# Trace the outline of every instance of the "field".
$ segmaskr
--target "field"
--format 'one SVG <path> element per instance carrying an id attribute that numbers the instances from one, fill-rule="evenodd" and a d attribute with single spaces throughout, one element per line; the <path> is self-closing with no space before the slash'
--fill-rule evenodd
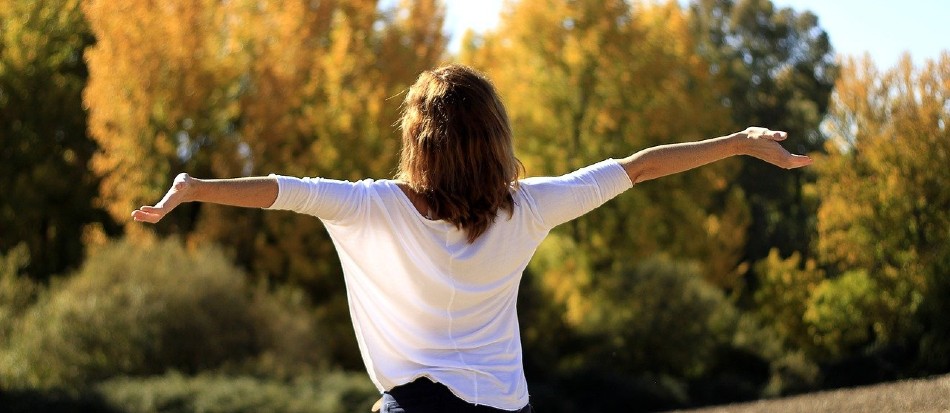
<path id="1" fill-rule="evenodd" d="M 887 413 L 950 413 L 950 375 L 946 375 L 927 379 L 912 380 L 868 386 L 857 388 L 828 391 L 777 399 L 691 410 L 677 412 L 684 413 L 793 413 L 797 412 L 808 413 L 837 412 L 846 413 L 850 412 Z"/>

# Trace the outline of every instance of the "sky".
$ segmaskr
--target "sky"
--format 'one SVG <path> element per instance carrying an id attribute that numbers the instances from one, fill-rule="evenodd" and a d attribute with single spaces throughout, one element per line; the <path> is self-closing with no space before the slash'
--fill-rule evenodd
<path id="1" fill-rule="evenodd" d="M 829 35 L 833 47 L 839 55 L 860 56 L 867 52 L 880 68 L 893 67 L 904 51 L 909 51 L 915 63 L 920 64 L 926 59 L 936 59 L 944 49 L 950 51 L 950 0 L 772 0 L 777 7 L 789 7 L 800 12 L 808 9 L 819 17 L 819 24 Z M 453 36 L 450 50 L 458 50 L 460 38 L 468 27 L 479 33 L 492 29 L 497 25 L 504 0 L 446 0 L 446 28 Z"/>

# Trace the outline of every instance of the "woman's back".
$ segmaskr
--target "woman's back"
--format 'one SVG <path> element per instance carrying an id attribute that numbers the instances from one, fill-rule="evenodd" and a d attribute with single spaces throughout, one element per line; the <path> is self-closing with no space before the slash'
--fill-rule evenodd
<path id="1" fill-rule="evenodd" d="M 512 191 L 514 206 L 511 213 L 500 211 L 491 226 L 471 243 L 465 231 L 443 220 L 430 220 L 423 216 L 397 182 L 366 180 L 354 183 L 322 179 L 277 178 L 281 189 L 273 209 L 288 209 L 322 218 L 335 244 L 343 266 L 352 318 L 363 358 L 373 380 L 382 391 L 426 376 L 451 388 L 461 399 L 513 411 L 527 404 L 527 388 L 522 368 L 521 349 L 516 309 L 517 294 L 521 276 L 537 246 L 554 226 L 580 215 L 629 188 L 631 184 L 624 170 L 615 161 L 607 161 L 562 177 L 526 179 Z"/>

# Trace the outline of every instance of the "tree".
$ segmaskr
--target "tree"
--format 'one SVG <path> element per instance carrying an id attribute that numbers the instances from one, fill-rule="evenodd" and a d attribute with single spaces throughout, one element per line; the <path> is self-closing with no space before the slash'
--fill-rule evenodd
<path id="1" fill-rule="evenodd" d="M 399 141 L 393 126 L 399 112 L 396 96 L 410 85 L 422 68 L 433 67 L 444 54 L 443 8 L 437 0 L 404 1 L 390 10 L 379 10 L 376 1 L 212 1 L 118 2 L 90 0 L 83 5 L 93 30 L 102 40 L 88 52 L 91 75 L 85 98 L 90 108 L 90 129 L 102 148 L 94 160 L 95 171 L 102 176 L 101 199 L 113 216 L 126 221 L 130 209 L 159 199 L 174 173 L 185 172 L 204 177 L 228 177 L 274 173 L 356 180 L 368 177 L 386 177 L 393 172 Z M 307 287 L 329 324 L 348 340 L 335 341 L 335 359 L 354 367 L 360 364 L 346 310 L 343 282 L 332 244 L 318 220 L 312 217 L 192 204 L 156 228 L 160 234 L 184 234 L 191 243 L 223 243 L 233 250 L 238 261 L 252 276 L 289 281 Z M 129 232 L 148 231 L 137 225 L 129 225 Z"/>
<path id="2" fill-rule="evenodd" d="M 716 102 L 720 85 L 712 78 L 704 61 L 695 57 L 685 15 L 675 2 L 658 5 L 622 2 L 576 2 L 535 0 L 518 2 L 503 16 L 499 30 L 480 39 L 470 39 L 460 59 L 486 70 L 506 100 L 516 136 L 516 149 L 531 175 L 558 175 L 609 157 L 621 157 L 651 145 L 713 136 L 729 128 L 728 115 Z M 588 255 L 595 273 L 607 273 L 620 254 L 627 260 L 662 253 L 704 262 L 703 274 L 716 285 L 733 287 L 746 217 L 741 193 L 724 191 L 735 164 L 728 162 L 648 183 L 563 228 Z"/>
<path id="3" fill-rule="evenodd" d="M 871 315 L 872 335 L 868 341 L 879 346 L 890 345 L 918 346 L 924 372 L 950 368 L 947 345 L 950 329 L 946 321 L 946 293 L 950 288 L 946 276 L 950 271 L 950 197 L 946 190 L 950 182 L 946 167 L 950 158 L 950 106 L 950 53 L 944 52 L 938 60 L 926 62 L 921 68 L 914 67 L 909 56 L 904 56 L 895 68 L 879 71 L 868 58 L 847 60 L 833 99 L 833 105 L 826 125 L 831 138 L 825 147 L 829 154 L 819 162 L 817 187 L 822 201 L 818 214 L 819 239 L 817 247 L 820 258 L 838 273 L 861 271 L 867 274 L 868 284 L 874 286 L 879 308 Z"/>
<path id="4" fill-rule="evenodd" d="M 683 330 L 683 346 L 671 346 L 659 357 L 649 359 L 650 351 L 662 346 L 663 336 L 637 337 L 640 332 L 653 334 L 682 320 L 672 314 L 729 308 L 719 288 L 735 287 L 748 215 L 741 190 L 727 190 L 738 164 L 729 161 L 642 184 L 581 218 L 555 229 L 538 251 L 529 268 L 520 300 L 526 363 L 534 388 L 576 388 L 567 399 L 584 400 L 591 385 L 577 387 L 570 377 L 584 377 L 592 383 L 622 383 L 623 394 L 583 405 L 609 407 L 635 398 L 640 404 L 655 396 L 656 408 L 671 407 L 683 401 L 686 376 L 697 377 L 713 359 L 697 360 L 716 351 L 727 332 L 706 322 L 719 317 L 710 311 Z M 621 157 L 652 145 L 714 136 L 732 128 L 728 113 L 717 101 L 724 85 L 713 77 L 706 62 L 693 53 L 695 46 L 684 11 L 674 2 L 659 4 L 619 1 L 526 0 L 510 3 L 497 30 L 478 37 L 468 34 L 459 59 L 488 73 L 505 101 L 515 134 L 516 152 L 531 175 L 559 175 L 609 157 Z M 657 262 L 657 255 L 670 257 L 668 263 L 636 268 L 639 261 Z M 667 293 L 677 295 L 668 302 L 651 300 Z M 668 304 L 670 312 L 653 310 Z M 698 357 L 679 357 L 685 352 Z"/>
<path id="5" fill-rule="evenodd" d="M 820 150 L 824 141 L 818 127 L 828 108 L 828 102 L 838 70 L 828 35 L 819 25 L 818 17 L 809 12 L 797 12 L 789 8 L 776 9 L 770 0 L 699 0 L 691 3 L 689 19 L 691 28 L 698 41 L 695 51 L 710 62 L 711 74 L 728 84 L 726 91 L 719 98 L 721 104 L 728 108 L 734 125 L 758 125 L 788 131 L 796 145 L 794 151 L 802 153 Z M 751 223 L 742 259 L 752 262 L 765 258 L 772 247 L 777 247 L 782 255 L 790 255 L 795 250 L 807 258 L 815 235 L 815 211 L 818 203 L 802 191 L 802 187 L 816 179 L 808 170 L 783 171 L 752 159 L 743 159 L 737 182 L 745 194 L 751 209 Z"/>
<path id="6" fill-rule="evenodd" d="M 8 0 L 0 2 L 0 131 L 0 186 L 5 194 L 0 201 L 0 253 L 7 252 L 21 242 L 27 247 L 31 265 L 24 269 L 35 278 L 44 279 L 78 265 L 84 253 L 80 240 L 87 225 L 102 221 L 109 227 L 107 218 L 93 201 L 99 180 L 89 171 L 88 163 L 98 145 L 86 135 L 87 115 L 80 97 L 88 76 L 82 50 L 92 44 L 94 39 L 81 14 L 78 0 L 35 1 L 29 0 Z"/>

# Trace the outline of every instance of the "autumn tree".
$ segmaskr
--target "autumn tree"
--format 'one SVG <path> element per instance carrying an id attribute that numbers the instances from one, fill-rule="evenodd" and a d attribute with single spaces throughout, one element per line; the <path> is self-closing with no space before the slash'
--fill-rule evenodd
<path id="1" fill-rule="evenodd" d="M 829 280 L 850 287 L 851 300 L 863 304 L 844 307 L 848 311 L 864 310 L 862 323 L 870 325 L 870 334 L 854 337 L 830 335 L 825 317 L 841 317 L 833 312 L 814 310 L 810 316 L 816 332 L 830 350 L 858 344 L 880 346 L 908 346 L 919 351 L 920 367 L 924 372 L 943 371 L 950 367 L 949 349 L 950 327 L 946 321 L 948 283 L 946 276 L 950 271 L 950 197 L 946 189 L 950 184 L 946 166 L 950 161 L 950 105 L 950 53 L 946 52 L 916 68 L 906 54 L 893 69 L 879 70 L 868 57 L 846 60 L 841 78 L 837 84 L 827 127 L 831 138 L 825 147 L 829 154 L 819 161 L 817 186 L 822 202 L 818 215 L 818 254 L 832 269 L 853 279 L 847 283 Z"/>
<path id="2" fill-rule="evenodd" d="M 695 52 L 709 61 L 712 75 L 727 83 L 726 91 L 717 98 L 727 108 L 734 126 L 756 125 L 788 131 L 793 143 L 789 149 L 801 154 L 822 149 L 823 137 L 819 130 L 820 123 L 828 108 L 828 101 L 838 71 L 829 37 L 819 24 L 818 17 L 810 12 L 776 7 L 771 0 L 698 0 L 690 3 L 689 24 L 697 40 Z M 751 210 L 751 223 L 742 258 L 750 263 L 765 258 L 773 247 L 777 247 L 782 255 L 788 256 L 795 250 L 807 258 L 815 235 L 815 218 L 816 200 L 801 189 L 816 179 L 809 169 L 790 171 L 780 170 L 753 159 L 743 159 L 737 183 L 745 194 Z"/>
<path id="3" fill-rule="evenodd" d="M 79 8 L 79 1 L 62 0 L 52 1 L 0 0 L 0 186 L 4 193 L 0 200 L 0 255 L 22 242 L 28 249 L 31 264 L 24 269 L 35 277 L 45 278 L 77 265 L 83 257 L 83 248 L 80 242 L 85 226 L 108 220 L 92 201 L 97 188 L 97 178 L 89 171 L 88 162 L 98 145 L 86 135 L 86 114 L 80 96 L 88 78 L 82 50 L 94 41 Z"/>
<path id="4" fill-rule="evenodd" d="M 231 117 L 227 116 L 229 88 L 236 83 L 237 74 L 219 70 L 222 53 L 213 23 L 217 12 L 210 1 L 184 2 L 116 2 L 91 0 L 83 2 L 83 10 L 98 41 L 86 53 L 90 71 L 89 83 L 83 98 L 90 111 L 90 131 L 101 149 L 93 159 L 94 170 L 102 177 L 100 200 L 114 218 L 121 222 L 128 222 L 128 209 L 161 196 L 171 174 L 188 168 L 189 172 L 210 173 L 212 153 L 227 157 L 216 164 L 230 168 L 241 164 L 234 139 L 227 132 Z M 220 146 L 231 146 L 223 151 Z"/>
<path id="5" fill-rule="evenodd" d="M 728 161 L 642 184 L 583 217 L 555 229 L 539 249 L 527 273 L 522 301 L 523 335 L 529 374 L 536 376 L 536 387 L 574 388 L 569 377 L 583 376 L 595 382 L 623 376 L 623 394 L 604 399 L 594 410 L 642 396 L 636 383 L 652 381 L 650 374 L 671 376 L 670 383 L 702 374 L 707 364 L 681 354 L 708 355 L 721 344 L 730 322 L 706 323 L 729 308 L 719 288 L 735 288 L 748 216 L 741 190 L 727 190 L 738 163 Z M 694 53 L 695 46 L 685 13 L 676 2 L 579 1 L 525 0 L 508 4 L 497 30 L 479 36 L 469 35 L 463 44 L 459 59 L 485 71 L 495 83 L 506 104 L 513 126 L 517 156 L 524 162 L 529 176 L 563 174 L 604 159 L 623 157 L 650 146 L 716 136 L 732 131 L 729 115 L 718 99 L 725 87 L 710 72 L 707 63 Z M 664 335 L 652 341 L 635 336 L 646 331 L 669 330 L 666 326 L 690 324 L 682 346 L 663 346 Z M 670 295 L 666 306 L 647 297 Z M 660 347 L 664 354 L 649 354 Z M 694 311 L 705 315 L 694 319 Z"/>
<path id="6" fill-rule="evenodd" d="M 506 100 L 516 136 L 516 148 L 530 175 L 558 175 L 609 157 L 622 157 L 651 145 L 715 136 L 728 128 L 727 114 L 715 104 L 719 85 L 712 79 L 703 61 L 692 54 L 692 41 L 686 26 L 686 16 L 674 2 L 658 5 L 605 2 L 521 1 L 504 15 L 499 29 L 481 39 L 471 39 L 461 58 L 489 72 Z M 677 257 L 702 258 L 706 277 L 719 285 L 730 285 L 737 260 L 733 251 L 741 237 L 745 217 L 740 194 L 723 194 L 732 166 L 727 162 L 653 183 L 647 183 L 593 213 L 571 223 L 563 229 L 592 259 L 591 264 L 596 271 L 608 270 L 619 253 L 615 246 L 623 246 L 625 257 L 646 257 L 663 251 Z"/>
<path id="7" fill-rule="evenodd" d="M 343 179 L 386 178 L 393 174 L 399 141 L 395 128 L 400 96 L 422 69 L 435 66 L 444 53 L 443 6 L 438 0 L 408 0 L 381 11 L 376 1 L 178 1 L 122 3 L 88 0 L 84 8 L 94 32 L 103 40 L 88 52 L 92 78 L 85 98 L 91 110 L 90 128 L 103 149 L 95 158 L 95 170 L 102 176 L 101 199 L 115 218 L 125 220 L 132 207 L 157 201 L 175 174 L 184 171 L 200 177 L 228 177 L 274 173 Z M 339 266 L 329 239 L 318 220 L 289 213 L 255 211 L 196 204 L 185 206 L 155 229 L 161 234 L 184 234 L 192 243 L 219 243 L 227 246 L 251 275 L 305 285 L 341 340 L 334 341 L 342 354 L 332 354 L 345 365 L 360 364 L 348 317 Z M 129 231 L 148 231 L 130 224 Z"/>

